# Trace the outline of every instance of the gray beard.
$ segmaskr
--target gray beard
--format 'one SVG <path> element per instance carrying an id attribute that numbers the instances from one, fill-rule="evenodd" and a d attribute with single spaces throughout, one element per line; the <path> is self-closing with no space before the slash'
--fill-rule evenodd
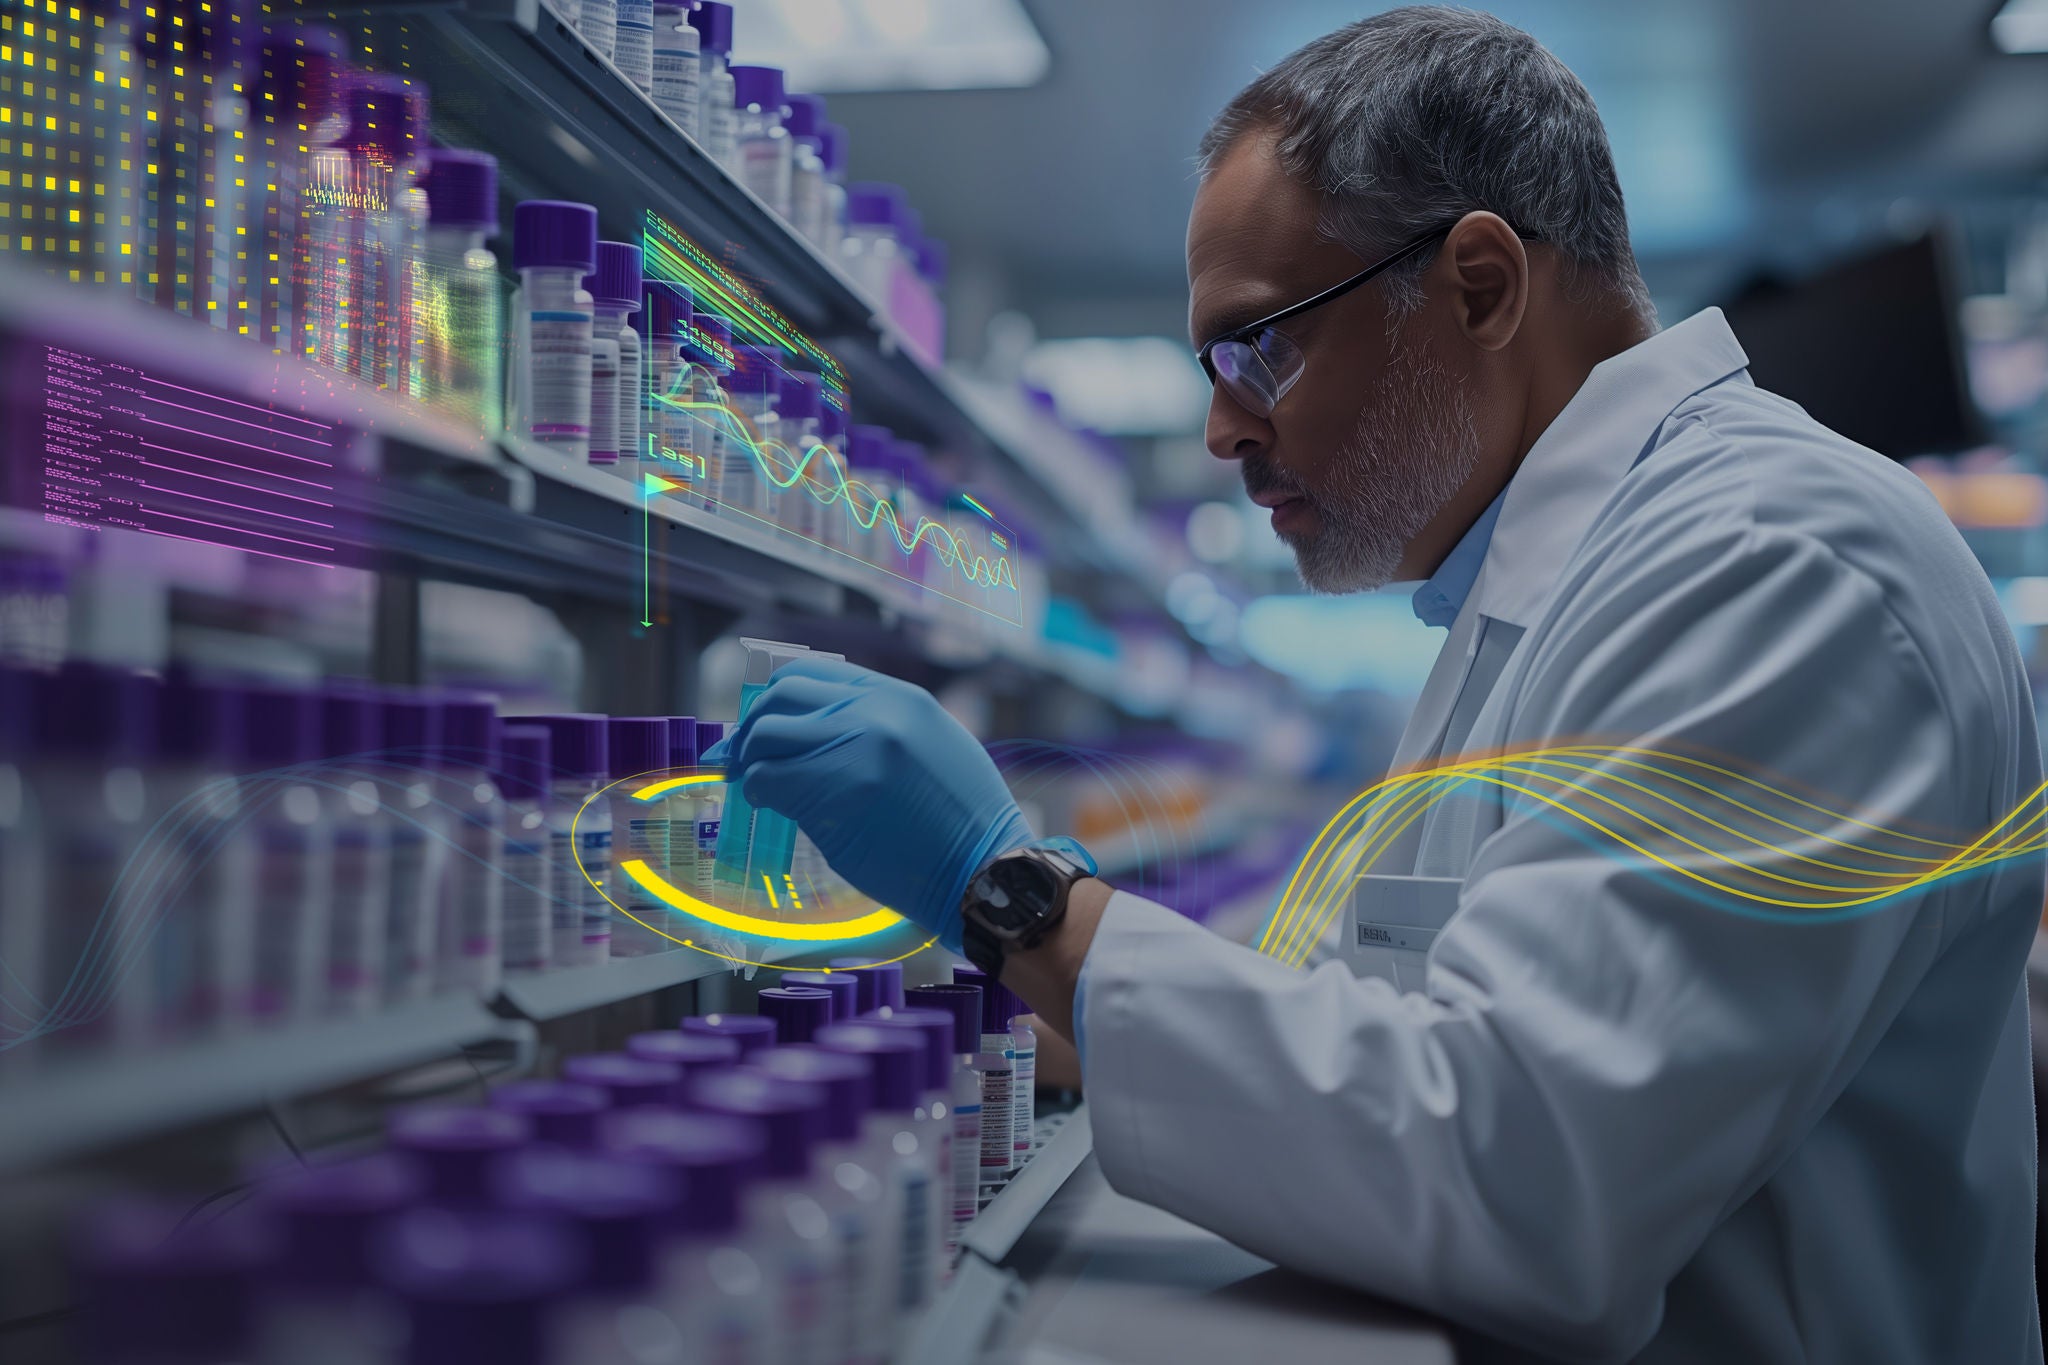
<path id="1" fill-rule="evenodd" d="M 1300 580 L 1312 593 L 1335 594 L 1376 590 L 1392 581 L 1405 548 L 1468 479 L 1479 457 L 1479 437 L 1463 387 L 1429 348 L 1414 349 L 1398 341 L 1388 367 L 1374 385 L 1351 440 L 1340 451 L 1332 477 L 1319 492 L 1300 491 L 1319 516 L 1316 531 L 1283 536 L 1295 554 Z"/>

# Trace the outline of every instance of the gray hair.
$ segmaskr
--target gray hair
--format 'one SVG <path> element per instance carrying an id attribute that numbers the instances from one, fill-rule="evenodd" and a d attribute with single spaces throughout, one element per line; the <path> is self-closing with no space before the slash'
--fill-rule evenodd
<path id="1" fill-rule="evenodd" d="M 1488 210 L 1561 253 L 1568 294 L 1586 303 L 1609 302 L 1650 322 L 1655 316 L 1629 244 L 1625 209 L 1603 124 L 1582 82 L 1530 35 L 1489 15 L 1447 7 L 1414 5 L 1355 22 L 1303 46 L 1245 88 L 1218 115 L 1198 146 L 1202 176 L 1249 131 L 1270 132 L 1282 167 L 1322 195 L 1320 232 L 1369 261 L 1474 210 Z M 1381 276 L 1396 321 L 1421 305 L 1420 278 L 1436 253 L 1432 245 Z"/>

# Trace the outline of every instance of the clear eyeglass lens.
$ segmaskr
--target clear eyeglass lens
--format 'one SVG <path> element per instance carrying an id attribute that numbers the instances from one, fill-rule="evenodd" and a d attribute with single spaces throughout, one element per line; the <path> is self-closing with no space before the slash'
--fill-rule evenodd
<path id="1" fill-rule="evenodd" d="M 1250 341 L 1227 341 L 1216 346 L 1210 356 L 1219 380 L 1238 402 L 1257 415 L 1267 416 L 1292 385 L 1301 372 L 1301 354 L 1292 341 L 1280 332 L 1268 328 Z"/>

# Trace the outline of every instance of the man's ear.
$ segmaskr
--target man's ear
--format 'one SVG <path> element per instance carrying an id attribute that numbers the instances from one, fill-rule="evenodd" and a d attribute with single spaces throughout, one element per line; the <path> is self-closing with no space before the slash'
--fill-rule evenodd
<path id="1" fill-rule="evenodd" d="M 1523 241 L 1500 216 L 1483 210 L 1466 214 L 1450 231 L 1431 271 L 1439 276 L 1437 286 L 1452 302 L 1454 324 L 1475 346 L 1486 351 L 1498 351 L 1508 346 L 1519 330 L 1528 299 L 1530 267 Z"/>

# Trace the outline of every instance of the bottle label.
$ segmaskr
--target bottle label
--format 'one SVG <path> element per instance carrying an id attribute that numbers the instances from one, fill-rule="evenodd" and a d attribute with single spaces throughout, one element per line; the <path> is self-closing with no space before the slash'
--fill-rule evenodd
<path id="1" fill-rule="evenodd" d="M 740 179 L 746 187 L 784 217 L 788 217 L 790 186 L 786 140 L 767 137 L 748 137 L 740 145 Z"/>
<path id="2" fill-rule="evenodd" d="M 657 876 L 667 874 L 670 823 L 666 818 L 636 817 L 625 821 L 626 838 L 616 854 L 615 864 L 636 858 Z M 613 900 L 638 914 L 651 915 L 664 909 L 661 903 L 620 867 L 615 878 Z M 621 824 L 615 815 L 615 830 Z"/>
<path id="3" fill-rule="evenodd" d="M 571 944 L 581 940 L 587 882 L 582 869 L 578 864 L 575 838 L 566 826 L 550 831 L 548 881 L 550 927 L 556 944 Z"/>
<path id="4" fill-rule="evenodd" d="M 586 947 L 609 944 L 612 932 L 611 906 L 601 890 L 610 868 L 612 835 L 609 830 L 581 832 L 577 837 L 580 856 L 581 871 L 572 862 L 571 869 L 581 883 L 575 903 L 581 905 L 581 938 Z"/>
<path id="5" fill-rule="evenodd" d="M 498 960 L 502 916 L 502 885 L 496 860 L 501 834 L 479 818 L 464 818 L 458 833 L 459 845 L 449 863 L 454 885 L 449 901 L 455 910 L 449 946 L 457 958 Z"/>
<path id="6" fill-rule="evenodd" d="M 1010 1053 L 1014 1077 L 1013 1100 L 1015 1139 L 1014 1148 L 1015 1164 L 1020 1164 L 1032 1152 L 1035 1141 L 1035 1069 L 1036 1044 L 1030 1047 L 1015 1049 Z"/>
<path id="7" fill-rule="evenodd" d="M 916 1308 L 922 1301 L 925 1287 L 931 1278 L 929 1226 L 934 1213 L 930 1179 L 916 1163 L 906 1163 L 901 1176 L 902 1214 L 898 1306 L 907 1310 Z"/>
<path id="8" fill-rule="evenodd" d="M 308 969 L 316 950 L 310 937 L 314 929 L 312 840 L 301 827 L 283 825 L 266 828 L 259 837 L 251 1012 L 262 1019 L 305 1010 L 310 986 Z"/>
<path id="9" fill-rule="evenodd" d="M 529 434 L 536 440 L 583 441 L 590 437 L 592 362 L 592 313 L 572 311 L 536 311 L 529 313 L 528 356 Z"/>
<path id="10" fill-rule="evenodd" d="M 696 822 L 696 883 L 700 892 L 709 892 L 712 886 L 721 823 L 721 819 L 705 819 Z"/>
<path id="11" fill-rule="evenodd" d="M 645 398 L 641 348 L 636 333 L 625 327 L 618 335 L 619 359 L 616 393 L 617 447 L 621 460 L 640 459 L 644 453 L 641 440 L 641 415 Z"/>
<path id="12" fill-rule="evenodd" d="M 609 61 L 615 55 L 617 0 L 582 0 L 578 29 L 587 42 Z"/>
<path id="13" fill-rule="evenodd" d="M 511 970 L 542 970 L 550 964 L 553 926 L 550 913 L 550 893 L 543 856 L 545 845 L 537 838 L 507 837 L 503 847 L 502 870 L 504 881 L 502 937 L 504 966 Z"/>
<path id="14" fill-rule="evenodd" d="M 655 35 L 656 46 L 652 63 L 652 96 L 658 107 L 694 139 L 698 134 L 701 66 L 698 48 L 679 45 L 671 47 L 663 45 L 664 35 L 658 30 Z"/>
<path id="15" fill-rule="evenodd" d="M 1002 1040 L 1008 1035 L 984 1035 L 983 1044 L 987 1068 L 980 1071 L 982 1103 L 980 1157 L 981 1178 L 985 1181 L 998 1179 L 1010 1169 L 1014 1139 L 1013 1097 L 1014 1077 L 1007 1063 Z"/>
<path id="16" fill-rule="evenodd" d="M 327 949 L 327 979 L 334 1006 L 360 1001 L 380 984 L 380 968 L 383 902 L 388 890 L 376 875 L 383 845 L 361 827 L 345 827 L 336 833 L 331 881 L 332 892 Z"/>
<path id="17" fill-rule="evenodd" d="M 589 456 L 593 462 L 616 461 L 619 456 L 618 404 L 619 358 L 616 341 L 592 344 L 590 367 L 589 434 Z"/>
<path id="18" fill-rule="evenodd" d="M 705 150 L 715 159 L 729 167 L 735 158 L 736 114 L 729 104 L 721 106 L 721 102 L 714 98 L 704 103 L 705 121 Z"/>
<path id="19" fill-rule="evenodd" d="M 430 970 L 433 927 L 429 874 L 433 866 L 432 842 L 418 825 L 401 816 L 393 836 L 391 880 L 384 963 L 387 996 L 406 999 L 417 993 Z"/>
<path id="20" fill-rule="evenodd" d="M 829 1359 L 825 1307 L 827 1268 L 820 1256 L 807 1250 L 797 1250 L 783 1257 L 782 1324 L 784 1335 L 784 1360 L 791 1362 L 817 1362 L 821 1365 Z"/>
<path id="21" fill-rule="evenodd" d="M 977 1154 L 982 1150 L 983 1108 L 981 1104 L 961 1104 L 953 1107 L 952 1157 L 953 1217 L 956 1226 L 970 1222 L 977 1212 L 979 1176 Z"/>
<path id="22" fill-rule="evenodd" d="M 617 0 L 616 34 L 614 60 L 623 75 L 643 92 L 651 89 L 651 61 L 653 33 L 651 0 Z"/>

